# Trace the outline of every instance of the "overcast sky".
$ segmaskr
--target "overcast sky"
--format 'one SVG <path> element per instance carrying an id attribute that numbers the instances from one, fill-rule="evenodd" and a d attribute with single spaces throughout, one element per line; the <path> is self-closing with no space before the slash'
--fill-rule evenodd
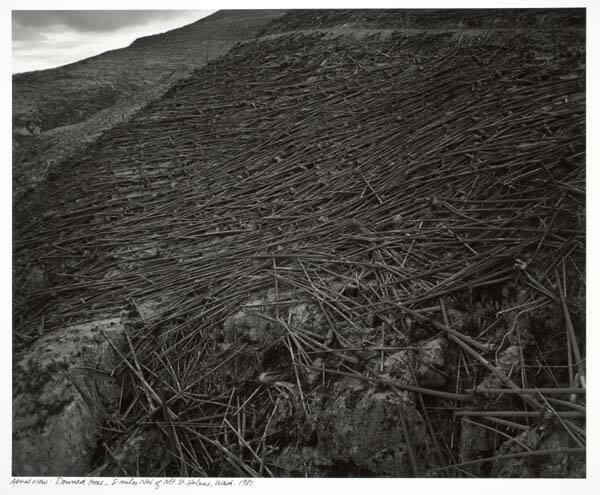
<path id="1" fill-rule="evenodd" d="M 213 10 L 122 10 L 102 11 L 98 10 L 60 11 L 23 10 L 12 12 L 12 72 L 16 73 L 55 67 L 93 56 L 106 51 L 127 46 L 135 39 L 144 36 L 164 32 L 193 22 L 214 12 Z"/>

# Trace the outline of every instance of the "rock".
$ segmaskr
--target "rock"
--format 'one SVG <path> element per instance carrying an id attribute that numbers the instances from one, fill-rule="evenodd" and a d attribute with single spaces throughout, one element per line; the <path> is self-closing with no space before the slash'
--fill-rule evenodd
<path id="1" fill-rule="evenodd" d="M 481 453 L 493 451 L 494 447 L 498 447 L 495 442 L 495 436 L 494 432 L 464 420 L 460 424 L 460 448 L 459 455 L 460 463 L 487 456 Z M 480 474 L 481 465 L 476 464 L 470 468 L 470 472 L 474 472 Z"/>
<path id="2" fill-rule="evenodd" d="M 291 306 L 289 309 L 290 325 L 293 327 L 319 334 L 323 333 L 323 329 L 327 327 L 327 321 L 318 304 L 312 303 L 301 303 Z"/>
<path id="3" fill-rule="evenodd" d="M 275 305 L 271 304 L 275 301 L 275 295 L 273 291 L 268 291 L 264 296 L 246 303 L 241 309 L 230 316 L 223 322 L 223 331 L 225 340 L 229 342 L 241 341 L 253 344 L 268 344 L 280 337 L 287 335 L 287 331 L 284 325 L 271 320 L 276 317 Z M 306 302 L 288 306 L 280 305 L 280 313 L 292 328 L 297 328 L 310 332 L 322 334 L 327 331 L 327 322 L 318 304 Z M 280 293 L 280 299 L 289 298 L 290 293 Z"/>
<path id="4" fill-rule="evenodd" d="M 39 339 L 16 365 L 14 372 L 13 403 L 13 476 L 74 476 L 86 474 L 96 443 L 96 422 L 102 419 L 103 411 L 118 400 L 118 393 L 109 375 L 117 361 L 109 344 L 100 333 L 101 328 L 117 346 L 124 346 L 123 324 L 120 318 L 113 318 L 72 326 Z M 88 368 L 106 370 L 107 374 L 87 372 Z"/>
<path id="5" fill-rule="evenodd" d="M 358 378 L 350 377 L 344 377 L 334 383 L 333 388 L 333 392 L 335 396 L 341 395 L 346 392 L 359 392 L 367 389 L 368 387 L 367 382 Z"/>
<path id="6" fill-rule="evenodd" d="M 409 349 L 401 350 L 390 355 L 384 360 L 383 373 L 391 378 L 396 379 L 403 383 L 415 384 L 414 376 L 419 386 L 430 388 L 442 388 L 446 383 L 446 377 L 443 373 L 446 363 L 447 342 L 444 338 L 440 337 L 435 339 L 421 343 L 417 350 Z M 378 360 L 373 359 L 371 363 L 378 368 Z"/>
<path id="7" fill-rule="evenodd" d="M 270 342 L 276 338 L 284 335 L 284 331 L 283 327 L 242 309 L 226 319 L 223 324 L 223 330 L 225 341 L 230 343 L 239 341 L 253 344 L 266 343 Z"/>
<path id="8" fill-rule="evenodd" d="M 500 370 L 507 378 L 511 378 L 514 374 L 520 370 L 520 352 L 518 346 L 510 346 L 499 354 L 498 355 L 495 364 L 496 368 Z M 477 387 L 478 390 L 482 390 L 488 388 L 498 388 L 504 386 L 504 385 L 501 379 L 495 375 L 489 374 Z"/>
<path id="9" fill-rule="evenodd" d="M 156 431 L 138 431 L 125 438 L 121 444 L 112 447 L 110 454 L 106 456 L 104 463 L 89 474 L 94 477 L 107 476 L 115 477 L 120 476 L 156 476 L 157 472 L 151 469 L 165 464 L 165 456 L 161 449 L 160 436 L 160 432 Z"/>
<path id="10" fill-rule="evenodd" d="M 515 371 L 519 369 L 520 357 L 520 352 L 518 347 L 513 345 L 509 347 L 499 354 L 496 363 L 496 367 L 503 373 L 508 377 Z"/>
<path id="11" fill-rule="evenodd" d="M 420 468 L 424 469 L 428 466 L 431 455 L 431 444 L 424 421 L 415 406 L 409 393 L 396 394 L 390 391 L 377 391 L 371 388 L 366 391 L 360 390 L 347 391 L 326 404 L 320 411 L 316 412 L 313 419 L 318 439 L 318 454 L 336 465 L 342 464 L 351 470 L 386 476 L 408 476 L 413 475 L 399 414 L 403 414 L 410 433 L 410 440 Z"/>
<path id="12" fill-rule="evenodd" d="M 444 386 L 447 380 L 444 372 L 446 365 L 447 341 L 442 336 L 421 344 L 418 353 L 417 351 L 415 372 L 419 386 L 430 388 L 440 388 Z"/>
<path id="13" fill-rule="evenodd" d="M 461 421 L 460 456 L 461 461 L 466 461 L 486 456 L 485 452 L 490 452 L 495 451 L 498 447 L 498 437 L 493 431 L 474 424 L 467 421 Z M 510 346 L 499 354 L 494 364 L 505 376 L 510 377 L 514 372 L 518 372 L 520 368 L 520 361 L 519 348 L 515 346 Z M 500 388 L 504 386 L 502 380 L 493 374 L 489 374 L 476 388 L 482 390 L 489 388 Z M 479 473 L 482 465 L 475 465 L 470 471 Z M 500 404 L 496 402 L 496 407 L 502 409 Z"/>
<path id="14" fill-rule="evenodd" d="M 166 297 L 160 297 L 141 302 L 136 301 L 135 307 L 140 317 L 145 321 L 149 321 L 158 318 L 164 310 L 168 307 L 172 300 Z"/>
<path id="15" fill-rule="evenodd" d="M 402 350 L 390 355 L 384 360 L 383 373 L 388 376 L 404 383 L 414 384 L 414 381 L 411 369 L 415 370 L 415 353 L 411 350 Z"/>
<path id="16" fill-rule="evenodd" d="M 491 473 L 491 477 L 514 478 L 586 478 L 586 463 L 585 455 L 577 454 L 556 453 L 548 455 L 517 458 L 500 459 L 494 462 Z M 516 439 L 533 450 L 557 450 L 576 447 L 575 443 L 566 431 L 557 424 L 549 428 L 545 426 L 538 426 L 520 434 Z M 524 451 L 523 447 L 513 442 L 505 441 L 498 450 L 496 455 L 507 455 Z"/>
<path id="17" fill-rule="evenodd" d="M 319 453 L 318 449 L 314 447 L 300 447 L 288 446 L 280 451 L 276 450 L 268 455 L 268 465 L 273 466 L 271 470 L 276 470 L 278 475 L 288 477 L 322 477 L 329 472 L 327 471 L 332 467 L 333 463 Z"/>

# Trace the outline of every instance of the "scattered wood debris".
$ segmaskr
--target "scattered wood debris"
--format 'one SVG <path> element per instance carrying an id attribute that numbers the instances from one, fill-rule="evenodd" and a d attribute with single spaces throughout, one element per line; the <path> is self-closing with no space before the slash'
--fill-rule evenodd
<path id="1" fill-rule="evenodd" d="M 377 475 L 453 476 L 520 475 L 506 467 L 506 457 L 574 458 L 585 452 L 585 54 L 579 32 L 514 32 L 506 30 L 463 36 L 455 31 L 351 38 L 320 33 L 290 33 L 241 45 L 181 83 L 130 122 L 111 131 L 49 186 L 48 194 L 15 236 L 17 267 L 45 266 L 47 283 L 31 291 L 16 291 L 15 325 L 21 344 L 69 321 L 87 320 L 110 311 L 130 310 L 130 347 L 116 371 L 128 393 L 106 422 L 106 443 L 114 446 L 146 430 L 165 452 L 162 465 L 138 463 L 139 474 L 196 476 Z M 531 443 L 524 434 L 542 427 L 560 432 L 561 442 Z M 160 312 L 147 319 L 140 308 L 150 301 L 161 301 Z"/>

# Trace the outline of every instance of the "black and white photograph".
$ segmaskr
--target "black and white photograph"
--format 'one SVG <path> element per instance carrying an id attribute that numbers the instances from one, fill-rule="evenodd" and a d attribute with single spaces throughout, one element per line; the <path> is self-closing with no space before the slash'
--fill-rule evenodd
<path id="1" fill-rule="evenodd" d="M 250 486 L 254 478 L 585 479 L 593 475 L 586 448 L 588 323 L 587 284 L 587 212 L 586 85 L 587 36 L 592 29 L 585 4 L 464 7 L 458 2 L 435 8 L 413 3 L 378 9 L 367 2 L 336 7 L 245 5 L 235 8 L 197 2 L 197 10 L 153 8 L 64 10 L 38 1 L 38 9 L 11 8 L 11 178 L 11 260 L 6 260 L 12 295 L 12 332 L 6 331 L 6 383 L 10 390 L 10 464 L 5 477 L 14 480 L 107 480 L 220 480 Z"/>

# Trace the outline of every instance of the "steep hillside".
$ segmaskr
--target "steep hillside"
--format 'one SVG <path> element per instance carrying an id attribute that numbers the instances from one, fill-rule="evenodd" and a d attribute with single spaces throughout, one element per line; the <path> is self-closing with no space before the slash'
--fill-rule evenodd
<path id="1" fill-rule="evenodd" d="M 506 28 L 511 14 L 506 12 L 500 29 L 459 28 L 375 27 L 389 12 L 366 12 L 369 21 L 360 25 L 360 11 L 339 11 L 323 25 L 312 22 L 322 11 L 291 13 L 265 27 L 264 36 L 241 44 L 178 83 L 129 121 L 113 128 L 69 163 L 63 163 L 15 236 L 15 418 L 12 470 L 21 474 L 88 474 L 122 476 L 262 476 L 585 477 L 585 52 L 584 13 L 578 11 L 547 17 L 543 28 Z M 73 425 L 69 438 L 82 439 L 76 449 L 64 439 L 65 415 Z M 481 25 L 493 26 L 493 11 Z"/>
<path id="2" fill-rule="evenodd" d="M 164 33 L 136 40 L 129 47 L 112 51 L 58 68 L 13 75 L 13 171 L 16 199 L 28 188 L 32 190 L 58 162 L 97 137 L 101 131 L 127 118 L 150 100 L 159 96 L 175 81 L 210 60 L 221 55 L 238 41 L 251 38 L 268 22 L 283 13 L 279 11 L 242 11 L 231 10 L 218 12 L 187 26 Z"/>

